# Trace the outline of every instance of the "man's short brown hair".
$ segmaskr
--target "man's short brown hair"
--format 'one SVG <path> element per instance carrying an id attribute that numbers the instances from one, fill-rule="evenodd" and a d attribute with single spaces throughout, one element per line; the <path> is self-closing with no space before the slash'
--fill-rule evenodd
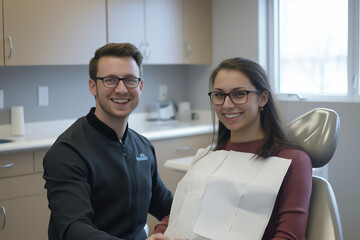
<path id="1" fill-rule="evenodd" d="M 138 48 L 134 45 L 130 43 L 109 43 L 105 45 L 96 50 L 94 57 L 90 60 L 89 67 L 89 77 L 94 80 L 95 80 L 97 76 L 98 66 L 98 62 L 100 58 L 104 56 L 125 57 L 133 57 L 137 64 L 139 68 L 140 74 L 140 78 L 142 78 L 142 63 L 143 57 L 141 53 Z"/>

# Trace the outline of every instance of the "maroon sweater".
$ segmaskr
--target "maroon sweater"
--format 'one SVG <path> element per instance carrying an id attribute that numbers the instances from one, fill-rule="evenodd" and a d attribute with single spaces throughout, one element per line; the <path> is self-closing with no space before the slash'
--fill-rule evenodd
<path id="1" fill-rule="evenodd" d="M 284 149 L 276 156 L 293 160 L 292 161 L 283 181 L 276 200 L 272 214 L 262 239 L 267 240 L 273 239 L 274 240 L 286 239 L 291 240 L 305 240 L 309 206 L 312 186 L 312 167 L 310 158 L 305 152 L 294 149 Z M 255 153 L 257 149 L 261 146 L 264 140 L 257 140 L 243 143 L 234 143 L 228 142 L 224 150 L 232 150 L 242 152 Z M 167 227 L 169 219 L 167 216 L 166 218 L 156 226 L 153 234 L 158 233 L 164 233 Z"/>
<path id="2" fill-rule="evenodd" d="M 277 197 L 272 214 L 262 239 L 265 240 L 274 239 L 278 240 L 282 239 L 297 240 L 304 240 L 305 238 L 312 185 L 312 166 L 310 158 L 305 152 L 294 149 L 284 149 L 276 156 L 293 160 L 285 176 Z M 261 146 L 264 140 L 257 140 L 243 143 L 234 143 L 228 142 L 224 150 L 231 150 L 243 152 L 255 153 L 257 149 Z"/>

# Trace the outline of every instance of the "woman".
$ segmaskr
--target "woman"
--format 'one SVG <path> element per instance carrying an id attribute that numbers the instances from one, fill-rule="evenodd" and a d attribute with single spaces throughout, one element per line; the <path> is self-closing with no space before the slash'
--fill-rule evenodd
<path id="1" fill-rule="evenodd" d="M 219 121 L 218 134 L 214 149 L 219 151 L 223 150 L 252 153 L 254 158 L 263 162 L 267 159 L 271 159 L 275 156 L 282 160 L 290 160 L 288 167 L 284 171 L 284 176 L 281 180 L 279 188 L 276 192 L 274 200 L 267 218 L 265 218 L 266 224 L 263 230 L 257 229 L 250 231 L 259 231 L 261 235 L 257 239 L 305 239 L 309 205 L 311 192 L 311 180 L 312 168 L 309 156 L 290 140 L 280 122 L 265 71 L 256 63 L 250 60 L 241 58 L 234 58 L 223 61 L 212 73 L 210 77 L 210 89 L 209 96 Z M 171 231 L 167 231 L 164 235 L 156 234 L 152 235 L 149 239 L 168 239 L 165 235 Z M 195 167 L 205 161 L 200 158 L 182 180 L 186 181 L 187 177 Z M 206 198 L 203 194 L 201 204 L 206 206 Z M 164 228 L 167 222 L 159 224 L 158 229 Z M 225 199 L 219 201 L 219 212 L 221 212 L 222 203 Z M 219 221 L 216 226 L 220 229 L 224 223 Z M 169 228 L 171 227 L 173 215 L 173 205 Z M 193 226 L 197 233 L 202 232 L 198 228 Z M 188 219 L 194 226 L 195 219 Z M 209 180 L 205 186 L 209 189 Z M 231 225 L 236 229 L 241 226 Z M 279 175 L 274 172 L 273 177 Z M 261 209 L 262 205 L 255 208 Z M 197 236 L 201 239 L 208 239 Z M 176 203 L 176 194 L 174 202 Z"/>

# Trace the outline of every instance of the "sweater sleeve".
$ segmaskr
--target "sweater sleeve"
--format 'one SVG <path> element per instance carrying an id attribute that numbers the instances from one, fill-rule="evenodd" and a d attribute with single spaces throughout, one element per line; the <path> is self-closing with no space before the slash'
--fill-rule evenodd
<path id="1" fill-rule="evenodd" d="M 277 223 L 275 234 L 272 239 L 276 240 L 285 239 L 295 240 L 305 239 L 309 208 L 312 186 L 312 170 L 311 161 L 309 157 L 306 153 L 299 150 L 289 149 L 285 149 L 278 155 L 281 157 L 292 159 L 292 162 L 282 184 L 278 197 L 278 211 L 276 215 Z"/>

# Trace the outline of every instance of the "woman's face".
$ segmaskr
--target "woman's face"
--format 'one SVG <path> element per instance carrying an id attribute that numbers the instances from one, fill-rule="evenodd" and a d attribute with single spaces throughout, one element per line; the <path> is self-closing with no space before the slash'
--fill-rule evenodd
<path id="1" fill-rule="evenodd" d="M 226 96 L 223 104 L 218 106 L 214 105 L 215 111 L 219 119 L 231 132 L 230 142 L 243 142 L 263 138 L 264 136 L 260 120 L 260 107 L 264 107 L 267 102 L 268 94 L 266 91 L 260 94 L 256 93 L 249 93 L 247 103 L 239 105 L 232 102 L 229 96 Z M 226 93 L 238 90 L 257 90 L 251 83 L 248 77 L 240 71 L 234 70 L 224 69 L 219 71 L 214 81 L 213 91 L 220 91 Z"/>

